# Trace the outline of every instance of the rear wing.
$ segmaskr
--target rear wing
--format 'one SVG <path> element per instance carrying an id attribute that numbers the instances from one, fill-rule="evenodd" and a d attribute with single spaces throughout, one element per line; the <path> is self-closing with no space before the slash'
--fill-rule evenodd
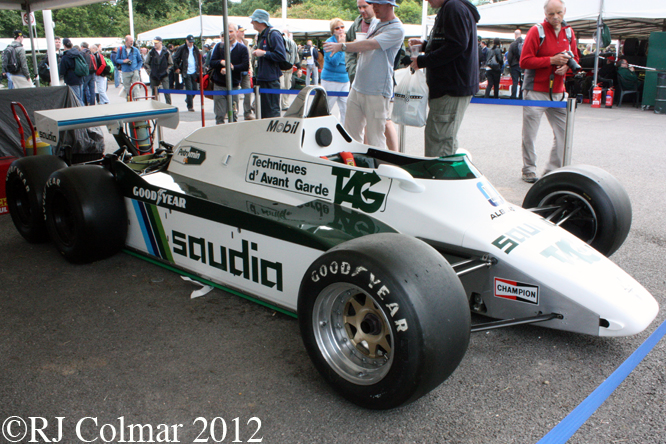
<path id="1" fill-rule="evenodd" d="M 141 101 L 85 107 L 80 107 L 35 111 L 35 126 L 41 139 L 54 146 L 58 144 L 60 132 L 68 130 L 106 125 L 111 133 L 117 133 L 119 127 L 125 123 L 150 120 L 156 120 L 156 125 L 174 129 L 179 125 L 179 111 L 177 107 L 161 103 L 154 100 Z"/>

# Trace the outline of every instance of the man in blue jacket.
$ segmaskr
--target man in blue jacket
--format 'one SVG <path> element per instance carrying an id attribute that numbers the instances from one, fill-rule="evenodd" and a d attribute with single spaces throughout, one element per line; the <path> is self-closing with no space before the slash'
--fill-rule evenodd
<path id="1" fill-rule="evenodd" d="M 117 58 L 117 63 L 121 69 L 121 74 L 122 82 L 128 99 L 129 101 L 130 88 L 133 83 L 140 81 L 140 70 L 143 65 L 143 59 L 138 48 L 133 46 L 134 40 L 130 34 L 125 37 L 125 44 L 118 49 Z"/>
<path id="2" fill-rule="evenodd" d="M 232 89 L 239 90 L 243 71 L 245 73 L 249 68 L 249 55 L 247 49 L 242 43 L 237 40 L 237 26 L 232 23 L 228 23 L 228 29 L 230 52 L 230 70 L 227 69 L 225 58 L 224 36 L 221 32 L 222 41 L 215 46 L 210 57 L 209 66 L 213 70 L 212 77 L 215 91 L 222 90 L 227 90 L 226 77 L 227 72 L 231 71 L 231 81 Z M 216 119 L 216 124 L 221 124 L 225 123 L 225 116 L 228 115 L 228 101 L 227 96 L 221 95 L 214 95 L 214 108 Z M 237 121 L 237 112 L 239 104 L 239 95 L 232 95 L 233 107 L 233 120 L 229 119 L 229 121 Z"/>
<path id="3" fill-rule="evenodd" d="M 458 147 L 457 134 L 465 112 L 473 96 L 479 89 L 479 62 L 476 24 L 480 18 L 479 11 L 467 0 L 427 0 L 433 8 L 439 8 L 431 34 L 427 41 L 416 39 L 409 39 L 409 46 L 420 45 L 425 54 L 412 58 L 412 69 L 427 68 L 426 78 L 429 89 L 429 110 L 425 131 L 425 156 L 439 156 L 455 154 Z"/>
<path id="4" fill-rule="evenodd" d="M 287 60 L 285 47 L 282 35 L 278 30 L 274 30 L 269 22 L 269 14 L 264 10 L 257 8 L 250 17 L 252 25 L 257 32 L 256 43 L 256 48 L 253 52 L 253 56 L 257 59 L 256 79 L 258 84 L 261 89 L 279 89 L 282 72 L 279 67 L 279 63 Z M 273 94 L 261 93 L 261 118 L 280 117 L 280 94 Z"/>

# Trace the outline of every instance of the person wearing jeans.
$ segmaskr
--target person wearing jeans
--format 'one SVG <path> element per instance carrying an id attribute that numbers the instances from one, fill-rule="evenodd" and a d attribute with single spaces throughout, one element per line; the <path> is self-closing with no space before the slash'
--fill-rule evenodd
<path id="1" fill-rule="evenodd" d="M 185 88 L 185 90 L 197 90 L 197 82 L 199 63 L 199 50 L 195 44 L 193 35 L 186 36 L 186 43 L 178 48 L 173 56 L 174 70 L 175 75 L 181 74 Z M 193 103 L 193 95 L 186 95 L 185 101 L 189 112 L 194 112 Z"/>

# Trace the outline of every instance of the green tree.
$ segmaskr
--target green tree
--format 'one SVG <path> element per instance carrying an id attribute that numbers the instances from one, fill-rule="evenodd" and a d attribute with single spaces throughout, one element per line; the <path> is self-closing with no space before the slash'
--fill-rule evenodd
<path id="1" fill-rule="evenodd" d="M 343 20 L 352 20 L 358 15 L 356 9 L 351 9 L 342 2 L 332 2 L 325 0 L 306 0 L 305 2 L 295 5 L 288 9 L 288 17 L 303 19 L 313 18 L 325 20 L 329 20 L 335 17 L 339 17 Z M 281 16 L 282 12 L 281 8 L 278 8 L 275 13 L 276 16 Z"/>
<path id="2" fill-rule="evenodd" d="M 21 16 L 19 11 L 11 10 L 0 10 L 0 32 L 2 33 L 2 37 L 9 38 L 13 37 L 13 30 L 21 30 L 27 32 L 27 26 L 25 29 L 23 26 Z"/>
<path id="3" fill-rule="evenodd" d="M 414 0 L 403 0 L 399 5 L 401 6 L 395 9 L 395 13 L 402 22 L 406 24 L 420 24 L 422 16 L 422 3 L 418 1 Z"/>
<path id="4" fill-rule="evenodd" d="M 281 0 L 244 0 L 239 3 L 230 3 L 228 11 L 230 16 L 250 16 L 255 9 L 265 9 L 273 18 L 276 14 L 276 12 L 281 6 Z M 215 9 L 218 15 L 222 15 L 222 9 L 221 4 Z M 225 0 L 217 0 L 221 2 Z"/>

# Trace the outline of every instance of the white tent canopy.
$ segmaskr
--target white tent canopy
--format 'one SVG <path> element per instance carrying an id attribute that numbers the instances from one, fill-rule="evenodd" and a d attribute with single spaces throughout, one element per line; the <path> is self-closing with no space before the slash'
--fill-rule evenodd
<path id="1" fill-rule="evenodd" d="M 89 4 L 99 3 L 105 0 L 0 0 L 0 9 L 19 10 L 26 10 L 25 5 L 29 4 L 31 11 L 58 9 L 81 6 Z"/>
<path id="2" fill-rule="evenodd" d="M 136 38 L 140 41 L 149 41 L 158 36 L 165 40 L 172 39 L 183 39 L 190 34 L 196 37 L 200 36 L 212 38 L 218 38 L 223 28 L 223 16 L 204 15 L 201 19 L 197 16 L 178 22 L 141 33 Z M 287 28 L 298 38 L 319 37 L 330 38 L 330 20 L 298 19 L 287 19 L 285 27 L 283 18 L 270 18 L 271 25 L 280 30 Z M 235 16 L 229 16 L 228 21 L 246 29 L 245 36 L 252 36 L 256 33 L 250 22 L 249 17 Z M 421 25 L 405 25 L 406 37 L 415 37 L 421 35 Z M 347 21 L 345 25 L 350 26 L 352 22 Z"/>
<path id="3" fill-rule="evenodd" d="M 609 27 L 613 38 L 623 38 L 632 37 L 647 38 L 651 32 L 660 31 L 666 31 L 666 1 L 660 0 L 573 0 L 566 3 L 566 11 L 565 20 L 571 25 L 578 36 L 590 37 L 596 33 L 596 23 L 603 3 L 602 17 L 605 24 Z M 485 5 L 478 7 L 481 17 L 477 27 L 481 30 L 487 30 L 501 32 L 512 31 L 520 27 L 524 32 L 535 23 L 544 21 L 544 0 L 508 0 L 508 1 Z"/>
<path id="4" fill-rule="evenodd" d="M 90 44 L 100 44 L 103 49 L 118 47 L 124 43 L 124 39 L 115 37 L 83 37 L 79 38 L 73 37 L 70 39 L 74 45 L 80 45 L 81 42 L 87 42 Z M 37 52 L 46 51 L 47 47 L 46 38 L 35 38 L 35 48 Z M 4 50 L 14 39 L 12 38 L 0 38 L 0 51 Z M 23 41 L 23 48 L 29 52 L 32 50 L 31 42 L 28 38 Z"/>

